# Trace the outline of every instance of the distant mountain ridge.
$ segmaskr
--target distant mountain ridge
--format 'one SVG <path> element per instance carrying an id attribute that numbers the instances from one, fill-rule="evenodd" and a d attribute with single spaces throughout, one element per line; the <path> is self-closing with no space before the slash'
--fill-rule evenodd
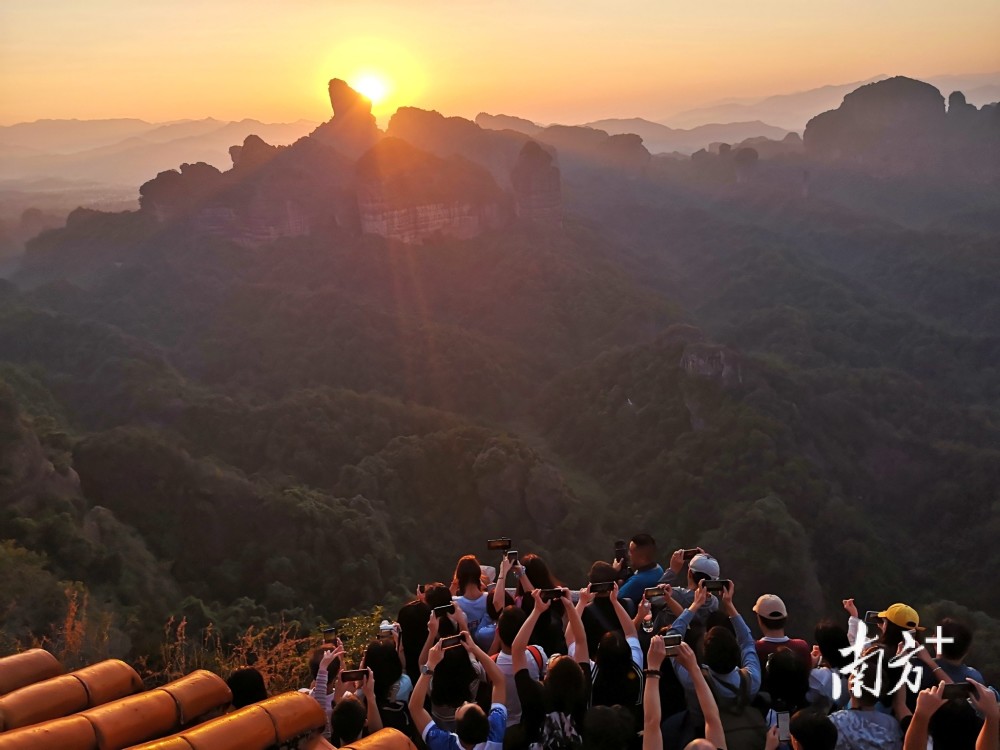
<path id="1" fill-rule="evenodd" d="M 802 131 L 807 121 L 819 113 L 837 108 L 846 95 L 863 86 L 888 79 L 888 75 L 880 74 L 864 80 L 838 85 L 827 85 L 807 90 L 758 98 L 731 99 L 700 107 L 682 111 L 661 119 L 670 126 L 688 128 L 715 122 L 760 120 L 791 130 Z M 917 77 L 940 89 L 946 95 L 957 89 L 965 92 L 969 102 L 980 106 L 997 100 L 1000 96 L 1000 72 L 987 74 Z"/>
<path id="2" fill-rule="evenodd" d="M 783 139 L 790 131 L 772 126 L 760 121 L 710 124 L 686 130 L 672 128 L 665 125 L 640 118 L 610 118 L 572 127 L 588 128 L 601 131 L 611 136 L 633 134 L 642 138 L 643 146 L 652 153 L 666 153 L 677 152 L 689 154 L 719 141 L 735 143 L 751 138 Z M 511 130 L 544 140 L 546 131 L 552 128 L 560 128 L 565 126 L 551 125 L 547 128 L 526 119 L 514 116 L 479 113 L 475 123 L 487 130 Z"/>
<path id="3" fill-rule="evenodd" d="M 36 179 L 54 177 L 69 179 L 85 179 L 110 184 L 139 184 L 158 172 L 173 168 L 185 161 L 203 161 L 222 168 L 229 165 L 228 148 L 253 133 L 276 145 L 288 145 L 313 130 L 317 123 L 301 120 L 291 123 L 264 123 L 251 119 L 232 122 L 207 118 L 160 123 L 151 123 L 136 119 L 92 120 L 45 120 L 0 127 L 0 152 L 5 156 L 0 168 L 0 179 Z"/>

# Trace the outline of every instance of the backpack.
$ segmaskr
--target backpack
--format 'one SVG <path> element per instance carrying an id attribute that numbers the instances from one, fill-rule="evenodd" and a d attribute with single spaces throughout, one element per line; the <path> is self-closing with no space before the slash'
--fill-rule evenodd
<path id="1" fill-rule="evenodd" d="M 583 743 L 572 717 L 562 713 L 553 712 L 546 715 L 542 730 L 542 737 L 540 741 L 531 744 L 530 750 L 581 750 Z"/>
<path id="2" fill-rule="evenodd" d="M 526 649 L 532 656 L 538 668 L 538 679 L 542 680 L 545 674 L 545 664 L 542 659 L 541 653 L 538 647 L 534 645 L 529 645 Z M 497 662 L 499 653 L 492 655 L 490 658 L 495 662 Z"/>
<path id="3" fill-rule="evenodd" d="M 764 715 L 751 704 L 749 686 L 749 674 L 745 667 L 739 670 L 740 686 L 738 690 L 716 680 L 707 667 L 702 667 L 702 671 L 718 705 L 728 750 L 758 750 L 765 745 L 768 725 Z"/>

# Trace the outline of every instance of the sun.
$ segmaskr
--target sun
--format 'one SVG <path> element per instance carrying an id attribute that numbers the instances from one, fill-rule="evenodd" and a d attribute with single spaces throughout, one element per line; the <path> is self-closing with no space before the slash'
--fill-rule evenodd
<path id="1" fill-rule="evenodd" d="M 348 82 L 353 88 L 371 101 L 373 105 L 379 105 L 388 95 L 391 88 L 389 82 L 381 74 L 370 72 L 365 72 L 355 77 Z"/>

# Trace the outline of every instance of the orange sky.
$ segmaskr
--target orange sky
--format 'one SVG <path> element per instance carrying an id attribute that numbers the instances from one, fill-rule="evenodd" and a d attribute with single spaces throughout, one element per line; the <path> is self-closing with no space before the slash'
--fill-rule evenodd
<path id="1" fill-rule="evenodd" d="M 996 0 L 839 0 L 833 4 L 783 0 L 718 0 L 709 4 L 669 0 L 446 0 L 205 0 L 186 2 L 151 0 L 2 0 L 0 4 L 0 124 L 45 118 L 138 117 L 153 121 L 212 116 L 222 119 L 254 118 L 266 121 L 323 120 L 330 116 L 325 83 L 332 76 L 355 78 L 364 70 L 385 76 L 392 90 L 377 112 L 383 118 L 404 103 L 469 117 L 482 110 L 522 115 L 540 122 L 579 122 L 607 116 L 664 118 L 676 111 L 727 97 L 760 96 L 865 79 L 878 74 L 921 76 L 1000 72 L 1000 2 Z"/>

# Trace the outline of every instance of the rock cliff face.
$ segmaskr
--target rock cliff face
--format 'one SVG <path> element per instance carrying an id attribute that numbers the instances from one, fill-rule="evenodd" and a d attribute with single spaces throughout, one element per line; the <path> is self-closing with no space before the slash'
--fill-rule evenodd
<path id="1" fill-rule="evenodd" d="M 411 107 L 401 107 L 391 118 L 387 131 L 388 136 L 402 139 L 419 148 L 444 158 L 459 155 L 487 169 L 502 188 L 510 187 L 511 171 L 517 162 L 521 150 L 529 140 L 528 136 L 510 131 L 503 132 L 486 130 L 469 120 L 458 117 L 445 117 L 437 112 Z"/>
<path id="2" fill-rule="evenodd" d="M 501 226 L 509 220 L 510 209 L 503 193 L 486 170 L 460 157 L 443 159 L 422 151 L 399 139 L 387 137 L 364 155 L 357 165 L 358 183 L 357 188 L 359 216 L 363 231 L 409 243 L 417 243 L 435 235 L 463 239 L 474 237 L 486 229 Z"/>
<path id="3" fill-rule="evenodd" d="M 522 149 L 517 162 L 511 174 L 511 182 L 514 190 L 515 210 L 518 218 L 536 224 L 554 226 L 562 226 L 562 202 L 560 170 L 553 163 L 553 157 L 533 141 L 529 141 Z"/>
<path id="4" fill-rule="evenodd" d="M 720 381 L 724 386 L 732 386 L 743 382 L 743 372 L 742 361 L 738 354 L 722 346 L 706 343 L 691 343 L 685 346 L 679 365 L 689 375 Z"/>
<path id="5" fill-rule="evenodd" d="M 887 174 L 910 174 L 923 172 L 991 178 L 999 172 L 996 160 L 1000 143 L 1000 125 L 985 110 L 979 111 L 967 104 L 961 92 L 952 93 L 947 115 L 942 94 L 930 84 L 903 77 L 897 77 L 864 86 L 847 95 L 839 108 L 822 114 L 809 121 L 804 134 L 805 151 L 811 158 Z"/>

